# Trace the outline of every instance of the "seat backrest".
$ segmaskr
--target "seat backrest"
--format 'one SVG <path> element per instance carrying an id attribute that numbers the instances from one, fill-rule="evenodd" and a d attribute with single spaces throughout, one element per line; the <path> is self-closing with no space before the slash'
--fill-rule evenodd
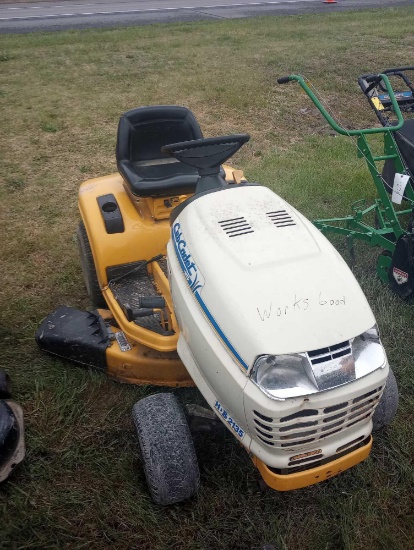
<path id="1" fill-rule="evenodd" d="M 176 106 L 151 106 L 130 110 L 122 115 L 119 122 L 116 152 L 117 161 L 126 160 L 133 162 L 145 161 L 167 157 L 169 156 L 161 152 L 161 147 L 168 144 L 203 138 L 202 132 L 196 119 L 190 110 L 184 107 Z"/>

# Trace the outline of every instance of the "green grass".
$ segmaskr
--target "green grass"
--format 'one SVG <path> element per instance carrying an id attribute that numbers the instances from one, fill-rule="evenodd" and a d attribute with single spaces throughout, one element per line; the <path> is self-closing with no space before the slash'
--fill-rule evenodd
<path id="1" fill-rule="evenodd" d="M 259 476 L 245 452 L 232 437 L 199 436 L 195 439 L 202 475 L 201 491 L 191 502 L 163 509 L 152 504 L 148 495 L 130 416 L 132 403 L 152 389 L 120 385 L 100 375 L 40 354 L 32 338 L 41 319 L 59 304 L 88 307 L 74 239 L 78 219 L 76 190 L 83 180 L 115 171 L 114 151 L 119 113 L 142 104 L 183 104 L 194 110 L 206 136 L 247 131 L 253 137 L 233 162 L 245 170 L 249 178 L 267 184 L 310 218 L 346 214 L 354 200 L 374 197 L 374 189 L 364 163 L 356 158 L 354 145 L 344 138 L 327 136 L 327 127 L 297 85 L 276 86 L 276 78 L 296 71 L 310 77 L 340 121 L 351 127 L 372 125 L 375 121 L 355 82 L 358 75 L 390 66 L 411 64 L 413 56 L 412 28 L 413 8 L 152 26 L 133 28 L 0 37 L 0 225 L 2 237 L 2 282 L 0 290 L 1 366 L 10 373 L 14 382 L 14 397 L 25 407 L 27 459 L 0 488 L 0 548 L 227 549 L 259 549 L 267 540 L 289 550 L 407 550 L 414 548 L 412 415 L 414 410 L 412 364 L 414 308 L 397 300 L 375 277 L 376 252 L 358 244 L 355 272 L 378 319 L 386 349 L 400 386 L 400 409 L 394 424 L 376 437 L 371 457 L 359 466 L 326 483 L 288 494 L 258 491 Z M 198 399 L 195 389 L 176 392 L 183 401 Z"/>

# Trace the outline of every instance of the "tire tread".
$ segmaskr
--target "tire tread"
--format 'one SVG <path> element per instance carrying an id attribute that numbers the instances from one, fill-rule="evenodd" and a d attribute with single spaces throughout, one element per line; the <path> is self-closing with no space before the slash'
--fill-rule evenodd
<path id="1" fill-rule="evenodd" d="M 196 493 L 199 487 L 199 469 L 191 434 L 185 415 L 175 396 L 170 393 L 159 393 L 140 400 L 133 406 L 133 419 L 136 427 L 147 484 L 152 498 L 155 503 L 163 505 L 173 504 L 188 499 Z"/>

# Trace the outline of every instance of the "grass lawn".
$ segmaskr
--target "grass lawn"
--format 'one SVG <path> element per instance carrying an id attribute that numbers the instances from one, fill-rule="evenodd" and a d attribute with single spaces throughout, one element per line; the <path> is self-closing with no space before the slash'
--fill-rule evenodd
<path id="1" fill-rule="evenodd" d="M 270 186 L 310 218 L 347 214 L 354 200 L 373 197 L 374 189 L 364 163 L 357 159 L 352 141 L 328 135 L 326 125 L 297 85 L 278 86 L 275 78 L 294 72 L 310 77 L 338 119 L 349 128 L 374 124 L 374 118 L 355 81 L 360 74 L 412 63 L 414 55 L 413 26 L 414 9 L 404 8 L 289 17 L 279 17 L 0 37 L 0 209 L 2 280 L 0 289 L 1 367 L 12 374 L 15 397 L 26 409 L 27 459 L 0 488 L 0 548 L 29 549 L 73 548 L 152 549 L 258 549 L 269 540 L 286 550 L 408 550 L 414 547 L 412 418 L 414 410 L 412 365 L 414 308 L 397 300 L 375 277 L 376 251 L 358 245 L 355 271 L 377 317 L 390 361 L 400 386 L 400 410 L 392 426 L 376 436 L 370 459 L 329 482 L 288 494 L 258 491 L 259 474 L 233 437 L 197 436 L 196 443 L 203 483 L 196 499 L 167 509 L 154 506 L 149 498 L 132 426 L 131 409 L 133 402 L 153 389 L 121 385 L 98 374 L 41 354 L 32 338 L 41 319 L 59 304 L 88 308 L 74 237 L 78 222 L 77 189 L 82 180 L 116 171 L 114 151 L 119 115 L 130 108 L 150 104 L 184 104 L 194 111 L 206 136 L 248 131 L 253 137 L 233 161 L 244 168 L 249 178 Z M 177 394 L 184 402 L 197 398 L 196 390 L 178 390 Z"/>

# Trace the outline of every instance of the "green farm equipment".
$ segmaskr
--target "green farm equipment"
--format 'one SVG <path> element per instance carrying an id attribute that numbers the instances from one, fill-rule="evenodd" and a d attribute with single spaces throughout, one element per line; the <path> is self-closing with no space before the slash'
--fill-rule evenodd
<path id="1" fill-rule="evenodd" d="M 413 219 L 414 191 L 410 181 L 411 173 L 396 140 L 396 134 L 406 124 L 388 77 L 384 74 L 368 75 L 369 85 L 380 83 L 388 98 L 392 111 L 397 119 L 394 123 L 373 128 L 348 130 L 339 125 L 327 111 L 303 76 L 293 75 L 277 79 L 279 84 L 297 81 L 332 128 L 339 134 L 355 138 L 359 157 L 365 159 L 377 190 L 377 197 L 372 204 L 367 205 L 364 200 L 354 203 L 351 214 L 345 217 L 314 220 L 314 224 L 324 233 L 332 233 L 345 236 L 351 253 L 355 239 L 359 239 L 369 244 L 382 249 L 377 262 L 377 274 L 382 281 L 388 284 L 393 291 L 402 298 L 407 299 L 414 296 L 414 248 Z M 383 154 L 375 155 L 372 151 L 369 138 L 377 134 L 383 134 Z M 388 170 L 392 166 L 395 176 L 394 182 L 387 183 L 382 168 L 383 163 Z M 404 207 L 399 205 L 404 201 Z"/>

